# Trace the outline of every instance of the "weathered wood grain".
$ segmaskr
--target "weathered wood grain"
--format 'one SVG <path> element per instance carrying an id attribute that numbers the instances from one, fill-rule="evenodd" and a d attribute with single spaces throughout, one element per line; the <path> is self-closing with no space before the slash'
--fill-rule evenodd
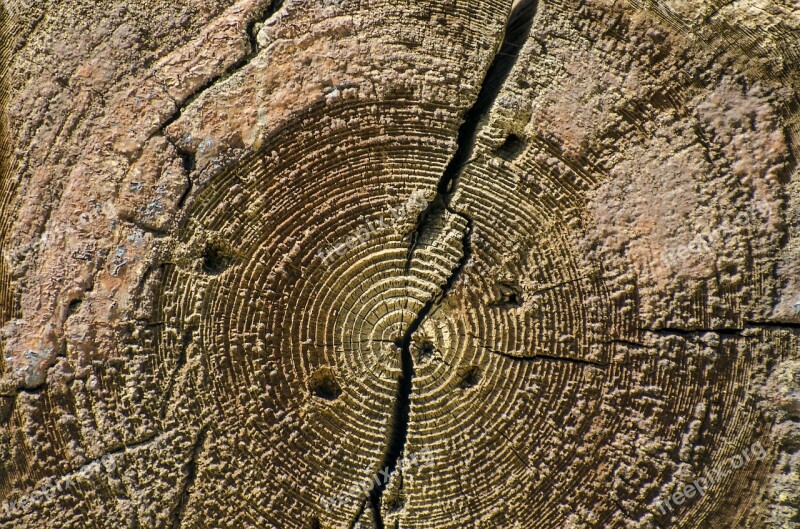
<path id="1" fill-rule="evenodd" d="M 0 10 L 0 246 L 0 317 L 3 325 L 0 370 L 0 527 L 559 528 L 800 527 L 800 262 L 797 157 L 800 7 L 789 1 L 489 0 L 427 1 L 357 0 L 200 2 L 46 2 L 8 0 Z"/>

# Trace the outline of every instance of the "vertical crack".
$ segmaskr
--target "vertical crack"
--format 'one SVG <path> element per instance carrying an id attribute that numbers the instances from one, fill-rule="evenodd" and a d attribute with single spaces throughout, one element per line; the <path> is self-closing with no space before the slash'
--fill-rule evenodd
<path id="1" fill-rule="evenodd" d="M 414 228 L 410 234 L 411 242 L 406 256 L 405 273 L 409 272 L 412 259 L 421 237 L 429 229 L 432 220 L 446 212 L 455 213 L 449 206 L 457 183 L 473 149 L 479 127 L 493 105 L 509 74 L 518 57 L 519 52 L 529 36 L 537 6 L 537 0 L 522 0 L 514 6 L 508 19 L 502 43 L 485 75 L 475 102 L 467 111 L 458 132 L 456 151 L 446 167 L 438 184 L 436 196 L 419 215 Z"/>
<path id="2" fill-rule="evenodd" d="M 191 173 L 195 169 L 196 163 L 196 154 L 193 152 L 181 149 L 173 144 L 177 151 L 182 163 L 187 182 L 186 188 L 181 195 L 177 203 L 177 209 L 182 209 L 193 187 L 193 181 L 191 177 Z"/>
<path id="3" fill-rule="evenodd" d="M 409 273 L 414 254 L 422 235 L 426 233 L 434 221 L 446 212 L 459 216 L 467 222 L 462 238 L 462 256 L 437 295 L 428 300 L 400 338 L 395 343 L 401 354 L 401 373 L 398 378 L 397 395 L 393 414 L 390 424 L 388 444 L 380 465 L 383 474 L 389 476 L 393 473 L 403 452 L 407 438 L 413 377 L 415 373 L 411 347 L 414 335 L 435 306 L 445 299 L 461 275 L 472 254 L 471 241 L 473 230 L 473 219 L 468 214 L 456 211 L 450 205 L 455 188 L 474 146 L 478 130 L 495 101 L 529 35 L 538 0 L 522 0 L 514 5 L 508 19 L 502 43 L 485 75 L 475 102 L 466 112 L 464 120 L 458 131 L 456 151 L 446 167 L 438 184 L 436 196 L 419 215 L 414 228 L 410 235 L 410 245 L 406 256 L 405 273 Z M 355 523 L 363 514 L 368 503 L 372 507 L 375 529 L 385 529 L 381 511 L 381 499 L 388 483 L 388 477 L 376 483 L 358 512 Z"/>

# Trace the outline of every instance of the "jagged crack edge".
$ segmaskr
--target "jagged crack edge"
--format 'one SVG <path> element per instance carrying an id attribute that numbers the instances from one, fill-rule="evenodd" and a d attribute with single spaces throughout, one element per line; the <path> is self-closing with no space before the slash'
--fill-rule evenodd
<path id="1" fill-rule="evenodd" d="M 473 150 L 479 127 L 484 121 L 506 81 L 518 57 L 520 50 L 529 36 L 537 6 L 537 0 L 523 0 L 513 7 L 507 22 L 502 43 L 485 74 L 476 101 L 465 113 L 464 120 L 458 130 L 456 151 L 446 167 L 438 184 L 436 196 L 419 215 L 413 229 L 408 235 L 411 242 L 407 253 L 405 269 L 406 275 L 410 270 L 411 263 L 421 237 L 430 223 L 431 218 L 448 210 L 458 179 L 469 161 Z"/>
<path id="2" fill-rule="evenodd" d="M 250 63 L 257 54 L 259 50 L 255 28 L 258 23 L 264 23 L 277 13 L 283 6 L 285 0 L 273 0 L 266 8 L 263 14 L 257 14 L 247 25 L 246 32 L 249 44 L 249 50 L 241 59 L 230 66 L 220 74 L 209 79 L 187 97 L 183 101 L 170 116 L 168 116 L 157 130 L 155 134 L 160 134 L 171 143 L 178 153 L 185 171 L 187 180 L 187 187 L 178 199 L 177 208 L 182 209 L 193 188 L 194 183 L 191 177 L 191 173 L 195 168 L 196 153 L 182 148 L 169 139 L 163 131 L 182 116 L 185 109 L 209 89 L 220 82 L 230 77 Z"/>
<path id="3" fill-rule="evenodd" d="M 410 235 L 410 243 L 404 270 L 408 273 L 419 241 L 434 215 L 446 212 L 463 217 L 468 222 L 462 240 L 462 257 L 437 295 L 432 297 L 423 307 L 409 326 L 400 341 L 401 357 L 401 375 L 398 380 L 398 390 L 387 449 L 382 459 L 380 469 L 388 469 L 389 475 L 393 473 L 406 442 L 411 392 L 413 388 L 414 365 L 410 349 L 413 336 L 434 306 L 444 300 L 462 273 L 471 256 L 471 238 L 473 231 L 473 219 L 467 214 L 454 210 L 450 204 L 458 180 L 473 150 L 479 126 L 484 121 L 501 90 L 530 32 L 537 5 L 537 0 L 524 0 L 513 6 L 506 24 L 503 41 L 495 55 L 485 75 L 475 102 L 467 111 L 458 132 L 456 151 L 446 167 L 438 184 L 436 196 L 420 214 Z M 368 499 L 372 507 L 376 529 L 384 529 L 380 505 L 387 482 L 383 482 L 370 491 Z M 364 505 L 356 519 L 360 518 Z"/>

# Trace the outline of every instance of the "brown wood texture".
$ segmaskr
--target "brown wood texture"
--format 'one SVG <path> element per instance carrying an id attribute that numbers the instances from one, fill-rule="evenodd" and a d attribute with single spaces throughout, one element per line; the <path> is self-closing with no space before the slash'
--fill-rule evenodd
<path id="1" fill-rule="evenodd" d="M 797 169 L 800 68 L 800 5 L 790 0 L 180 0 L 5 0 L 0 12 L 0 528 L 606 528 L 800 528 L 800 186 Z"/>

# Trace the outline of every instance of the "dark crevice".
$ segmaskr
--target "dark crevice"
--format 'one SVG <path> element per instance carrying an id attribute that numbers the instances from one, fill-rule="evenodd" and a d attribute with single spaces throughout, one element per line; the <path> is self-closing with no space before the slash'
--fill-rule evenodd
<path id="1" fill-rule="evenodd" d="M 760 327 L 767 328 L 772 328 L 788 330 L 800 330 L 800 323 L 796 322 L 768 321 L 755 321 L 749 320 L 745 322 L 745 323 L 752 328 L 756 328 Z"/>
<path id="2" fill-rule="evenodd" d="M 534 359 L 540 359 L 548 361 L 556 361 L 570 363 L 578 365 L 589 366 L 600 368 L 607 368 L 609 364 L 605 363 L 599 362 L 582 359 L 567 357 L 563 357 L 554 355 L 539 354 L 534 357 Z"/>
<path id="3" fill-rule="evenodd" d="M 40 383 L 32 386 L 20 386 L 15 389 L 16 393 L 0 393 L 0 397 L 9 398 L 17 398 L 20 394 L 35 395 L 39 395 L 43 394 L 47 387 L 46 380 Z"/>
<path id="4" fill-rule="evenodd" d="M 516 61 L 520 50 L 529 36 L 537 6 L 537 0 L 522 0 L 513 8 L 507 23 L 503 41 L 485 75 L 475 103 L 468 109 L 458 130 L 456 151 L 445 169 L 437 186 L 437 195 L 419 215 L 414 228 L 409 236 L 411 242 L 407 253 L 405 269 L 408 274 L 414 253 L 421 238 L 425 234 L 433 219 L 447 211 L 453 212 L 450 208 L 450 202 L 458 179 L 472 152 L 479 127 L 490 110 Z"/>
<path id="5" fill-rule="evenodd" d="M 181 494 L 179 501 L 171 516 L 173 529 L 179 529 L 187 506 L 191 489 L 196 479 L 198 471 L 198 466 L 197 461 L 206 439 L 207 431 L 207 427 L 203 426 L 200 430 L 193 446 L 187 468 L 187 476 Z"/>
<path id="6" fill-rule="evenodd" d="M 436 351 L 435 345 L 431 341 L 427 340 L 423 340 L 417 347 L 418 352 L 417 355 L 417 361 L 419 362 L 428 359 L 432 357 Z"/>
<path id="7" fill-rule="evenodd" d="M 272 18 L 284 5 L 284 0 L 272 0 L 264 13 L 257 17 L 248 25 L 247 32 L 250 43 L 250 50 L 247 56 L 241 61 L 240 67 L 244 66 L 244 65 L 255 57 L 259 50 L 259 46 L 257 40 L 257 35 L 255 28 L 259 20 L 263 23 Z"/>
<path id="8" fill-rule="evenodd" d="M 366 509 L 367 504 L 368 500 L 365 500 L 361 505 L 355 516 L 353 520 L 348 527 L 348 529 L 355 529 L 363 515 Z"/>
<path id="9" fill-rule="evenodd" d="M 191 178 L 187 172 L 187 186 L 186 188 L 179 198 L 177 205 L 177 209 L 181 209 L 184 205 L 193 187 L 193 182 Z"/>
<path id="10" fill-rule="evenodd" d="M 473 230 L 473 219 L 469 215 L 451 210 L 452 213 L 461 217 L 466 221 L 466 226 L 462 236 L 462 255 L 455 267 L 451 272 L 447 280 L 438 295 L 433 298 L 433 305 L 437 304 L 444 300 L 448 294 L 452 289 L 462 274 L 467 264 L 471 260 L 472 254 L 472 249 L 471 245 Z"/>
<path id="11" fill-rule="evenodd" d="M 763 321 L 745 320 L 743 327 L 736 327 L 701 328 L 693 327 L 688 328 L 672 327 L 646 328 L 639 329 L 640 331 L 666 337 L 674 336 L 678 336 L 686 338 L 696 338 L 706 334 L 715 334 L 721 337 L 734 338 L 742 338 L 746 339 L 751 336 L 745 332 L 750 331 L 754 331 L 770 329 L 786 330 L 795 332 L 800 330 L 800 323 L 773 321 Z"/>
<path id="12" fill-rule="evenodd" d="M 432 296 L 419 312 L 400 339 L 394 344 L 400 349 L 401 359 L 401 374 L 398 380 L 398 387 L 393 416 L 391 421 L 389 441 L 386 451 L 379 468 L 386 469 L 389 475 L 393 474 L 404 448 L 407 436 L 414 366 L 411 348 L 414 336 L 433 308 L 439 304 L 449 293 L 470 257 L 469 242 L 472 231 L 471 219 L 468 219 L 468 225 L 464 235 L 464 251 L 462 257 L 437 295 Z M 380 506 L 383 493 L 389 480 L 383 480 L 370 491 L 368 500 L 373 510 L 375 529 L 384 529 Z"/>
<path id="13" fill-rule="evenodd" d="M 608 364 L 606 363 L 571 357 L 566 357 L 547 354 L 537 354 L 530 356 L 518 356 L 497 350 L 487 346 L 483 346 L 486 350 L 495 355 L 515 360 L 528 362 L 540 360 L 549 361 L 555 361 L 568 363 L 585 366 L 591 366 L 599 368 L 607 368 Z"/>
<path id="14" fill-rule="evenodd" d="M 176 370 L 180 370 L 185 366 L 187 359 L 187 352 L 188 348 L 191 343 L 196 326 L 191 326 L 183 331 L 181 338 L 181 345 L 178 357 L 176 361 Z"/>
<path id="15" fill-rule="evenodd" d="M 177 209 L 182 209 L 193 187 L 193 181 L 191 177 L 191 173 L 195 169 L 196 163 L 196 153 L 180 149 L 176 147 L 178 154 L 181 159 L 182 164 L 187 180 L 187 184 L 177 203 Z"/>
<path id="16" fill-rule="evenodd" d="M 144 445 L 154 440 L 161 432 L 152 432 L 144 437 L 132 443 L 124 444 L 120 447 L 115 450 L 108 452 L 105 456 L 111 455 L 120 454 L 128 450 L 136 448 Z"/>
<path id="17" fill-rule="evenodd" d="M 693 336 L 708 333 L 714 333 L 723 336 L 743 336 L 743 332 L 749 330 L 757 330 L 767 328 L 789 330 L 800 330 L 800 323 L 794 322 L 745 320 L 743 327 L 732 327 L 704 328 L 692 327 L 688 328 L 672 327 L 646 328 L 640 329 L 641 331 L 664 335 Z"/>
<path id="18" fill-rule="evenodd" d="M 414 335 L 433 308 L 444 300 L 458 280 L 472 255 L 471 240 L 473 232 L 473 219 L 467 214 L 454 210 L 450 204 L 459 177 L 473 149 L 479 126 L 487 115 L 509 74 L 521 48 L 529 35 L 537 5 L 536 0 L 523 0 L 513 8 L 506 25 L 504 39 L 485 75 L 475 103 L 467 111 L 458 132 L 456 151 L 446 167 L 438 184 L 436 196 L 419 215 L 410 237 L 409 249 L 406 256 L 405 271 L 407 275 L 419 241 L 446 212 L 461 217 L 467 222 L 462 238 L 462 256 L 438 293 L 427 301 L 396 344 L 400 351 L 401 367 L 394 410 L 389 429 L 389 438 L 386 450 L 378 468 L 386 470 L 390 476 L 396 468 L 407 439 L 414 366 L 411 348 Z M 360 519 L 368 503 L 373 511 L 375 529 L 385 529 L 381 511 L 381 500 L 389 480 L 381 480 L 380 484 L 371 489 L 368 497 L 355 518 L 354 525 Z"/>
<path id="19" fill-rule="evenodd" d="M 633 348 L 646 348 L 651 347 L 643 343 L 630 340 L 622 339 L 612 339 L 601 342 L 608 345 L 622 345 Z"/>
<path id="20" fill-rule="evenodd" d="M 513 159 L 521 152 L 524 147 L 524 143 L 520 137 L 513 133 L 508 135 L 503 144 L 497 149 L 496 154 L 503 159 L 508 161 Z"/>
<path id="21" fill-rule="evenodd" d="M 202 268 L 205 273 L 209 275 L 219 275 L 228 268 L 231 263 L 231 257 L 219 246 L 215 244 L 207 244 L 202 255 Z"/>
<path id="22" fill-rule="evenodd" d="M 395 513 L 401 510 L 405 505 L 405 499 L 402 494 L 398 494 L 387 502 L 387 508 L 389 512 Z"/>
<path id="23" fill-rule="evenodd" d="M 273 0 L 266 8 L 263 14 L 256 14 L 251 21 L 247 24 L 246 32 L 249 44 L 249 50 L 242 58 L 230 66 L 220 74 L 209 79 L 199 87 L 179 105 L 175 112 L 164 121 L 159 130 L 162 131 L 180 118 L 184 110 L 204 92 L 217 83 L 231 76 L 248 64 L 257 54 L 259 50 L 255 28 L 256 24 L 265 22 L 273 16 L 283 6 L 284 0 Z"/>
<path id="24" fill-rule="evenodd" d="M 473 366 L 464 372 L 458 385 L 459 389 L 467 389 L 478 385 L 482 377 L 482 375 L 479 366 Z"/>
<path id="25" fill-rule="evenodd" d="M 489 307 L 506 308 L 517 308 L 522 306 L 523 300 L 521 289 L 516 283 L 505 281 L 499 283 L 500 299 L 489 304 Z"/>
<path id="26" fill-rule="evenodd" d="M 444 197 L 437 192 L 436 196 L 420 213 L 413 229 L 409 235 L 410 241 L 409 247 L 406 254 L 406 259 L 404 271 L 406 275 L 409 273 L 414 254 L 420 240 L 427 234 L 431 227 L 432 220 L 441 217 L 444 211 Z"/>
<path id="27" fill-rule="evenodd" d="M 334 400 L 338 398 L 341 393 L 341 388 L 334 375 L 333 371 L 327 367 L 322 367 L 315 372 L 310 378 L 308 386 L 311 393 L 317 397 L 326 400 Z"/>
<path id="28" fill-rule="evenodd" d="M 195 169 L 196 165 L 196 153 L 192 151 L 188 151 L 183 149 L 178 149 L 178 154 L 181 160 L 181 164 L 183 168 L 187 173 L 191 173 Z"/>
<path id="29" fill-rule="evenodd" d="M 259 22 L 264 23 L 283 7 L 284 0 L 273 0 L 261 14 L 257 13 L 247 25 L 246 32 L 249 44 L 249 50 L 242 58 L 230 66 L 222 73 L 209 79 L 181 102 L 172 114 L 164 120 L 157 132 L 163 135 L 177 150 L 187 177 L 187 187 L 179 198 L 177 206 L 181 210 L 193 187 L 193 182 L 190 176 L 196 165 L 196 153 L 176 145 L 163 131 L 181 117 L 185 109 L 190 105 L 207 90 L 219 82 L 233 75 L 248 64 L 257 54 L 259 50 L 255 28 Z"/>
<path id="30" fill-rule="evenodd" d="M 77 298 L 70 301 L 67 307 L 67 317 L 74 315 L 78 310 L 83 300 L 79 298 Z"/>
<path id="31" fill-rule="evenodd" d="M 398 379 L 398 386 L 393 415 L 390 426 L 388 445 L 379 467 L 381 469 L 386 469 L 390 475 L 394 472 L 406 442 L 414 368 L 411 350 L 412 338 L 424 319 L 433 307 L 436 297 L 428 301 L 409 326 L 399 342 L 401 358 L 401 373 Z M 376 529 L 385 529 L 381 513 L 381 498 L 389 480 L 381 480 L 379 485 L 371 489 L 368 500 L 373 509 L 374 522 Z"/>
<path id="32" fill-rule="evenodd" d="M 659 327 L 661 328 L 643 329 L 645 331 L 664 336 L 685 336 L 689 337 L 709 333 L 714 333 L 723 336 L 741 336 L 744 329 L 740 328 L 723 327 L 717 328 L 693 328 L 689 329 L 668 327 Z"/>

